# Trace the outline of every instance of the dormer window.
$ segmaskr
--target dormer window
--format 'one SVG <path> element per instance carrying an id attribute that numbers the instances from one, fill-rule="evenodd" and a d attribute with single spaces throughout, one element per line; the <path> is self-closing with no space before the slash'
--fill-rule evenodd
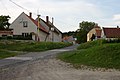
<path id="1" fill-rule="evenodd" d="M 28 22 L 27 21 L 23 21 L 23 27 L 28 27 Z"/>

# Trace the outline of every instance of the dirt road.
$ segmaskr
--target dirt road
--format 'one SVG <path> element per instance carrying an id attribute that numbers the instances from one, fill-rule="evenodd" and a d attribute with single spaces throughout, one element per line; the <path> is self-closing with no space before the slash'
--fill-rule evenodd
<path id="1" fill-rule="evenodd" d="M 8 58 L 0 61 L 0 66 L 3 66 L 0 69 L 0 80 L 120 80 L 120 71 L 113 70 L 111 71 L 103 71 L 105 72 L 97 71 L 84 70 L 80 69 L 78 70 L 74 68 L 68 63 L 63 62 L 59 60 L 56 60 L 55 55 L 63 51 L 67 51 L 75 49 L 75 46 L 74 46 L 63 49 L 61 49 L 51 50 L 46 52 L 40 53 L 31 53 L 17 57 Z M 3 67 L 6 65 L 7 65 L 7 67 Z"/>
<path id="2" fill-rule="evenodd" d="M 1 78 L 0 80 L 120 80 L 120 73 L 119 71 L 105 72 L 97 71 L 81 70 L 80 69 L 78 70 L 73 68 L 70 64 L 62 62 L 63 61 L 58 60 L 51 58 L 53 59 L 45 59 L 31 62 L 26 64 L 22 64 L 15 67 L 11 67 L 4 69 L 3 68 L 0 72 L 0 78 Z"/>

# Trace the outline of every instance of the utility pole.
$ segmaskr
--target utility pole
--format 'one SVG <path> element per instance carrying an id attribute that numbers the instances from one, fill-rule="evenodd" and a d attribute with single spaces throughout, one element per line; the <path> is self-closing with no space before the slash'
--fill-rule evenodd
<path id="1" fill-rule="evenodd" d="M 39 31 L 40 27 L 40 15 L 38 15 L 38 25 L 37 29 L 38 37 L 38 41 L 40 41 L 40 36 L 39 38 L 40 29 Z"/>

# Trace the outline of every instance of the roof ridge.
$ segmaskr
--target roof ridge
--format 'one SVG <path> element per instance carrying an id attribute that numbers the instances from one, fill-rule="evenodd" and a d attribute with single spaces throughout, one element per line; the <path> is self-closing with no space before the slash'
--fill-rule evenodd
<path id="1" fill-rule="evenodd" d="M 37 21 L 31 17 L 26 14 L 25 14 L 37 27 L 43 31 L 47 33 L 49 32 L 39 23 L 40 27 L 38 27 L 38 21 Z"/>

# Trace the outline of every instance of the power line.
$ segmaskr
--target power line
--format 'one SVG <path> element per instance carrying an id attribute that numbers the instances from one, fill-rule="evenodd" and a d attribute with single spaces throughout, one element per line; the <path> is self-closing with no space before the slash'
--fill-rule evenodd
<path id="1" fill-rule="evenodd" d="M 27 9 L 22 6 L 11 0 L 8 0 L 20 8 L 27 11 L 27 12 L 31 12 L 31 11 Z M 33 15 L 38 15 L 40 13 L 36 12 L 38 13 L 33 12 L 32 11 Z M 42 16 L 40 17 L 44 17 L 46 16 Z"/>
<path id="2" fill-rule="evenodd" d="M 11 14 L 7 8 L 2 1 L 3 0 L 0 0 L 1 3 L 8 13 Z"/>
<path id="3" fill-rule="evenodd" d="M 8 0 L 20 8 L 27 11 L 27 12 L 31 12 L 30 10 L 27 9 L 22 6 L 11 0 Z M 76 25 L 69 24 L 67 23 L 66 25 L 66 23 L 62 21 L 57 19 L 57 21 L 58 21 L 63 24 L 65 25 L 74 26 Z M 36 15 L 40 14 L 39 13 L 39 9 L 37 13 L 32 12 L 35 16 Z M 42 15 L 41 17 L 45 17 L 44 18 L 46 17 Z"/>
<path id="4" fill-rule="evenodd" d="M 29 12 L 31 12 L 29 10 L 19 5 L 11 0 L 8 0 L 17 6 Z"/>

